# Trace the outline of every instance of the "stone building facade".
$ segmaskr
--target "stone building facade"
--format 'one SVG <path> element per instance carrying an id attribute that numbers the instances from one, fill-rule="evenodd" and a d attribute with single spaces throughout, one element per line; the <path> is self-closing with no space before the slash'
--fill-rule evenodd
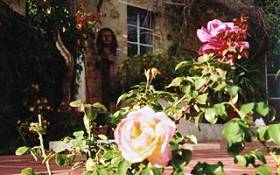
<path id="1" fill-rule="evenodd" d="M 101 20 L 102 22 L 98 27 L 99 29 L 106 28 L 110 28 L 115 33 L 118 44 L 117 52 L 117 56 L 111 68 L 112 76 L 116 74 L 121 67 L 124 60 L 129 59 L 129 55 L 146 53 L 151 52 L 155 53 L 158 52 L 164 52 L 172 42 L 167 37 L 171 30 L 165 16 L 158 12 L 161 7 L 153 1 L 143 1 L 143 0 L 127 1 L 107 0 L 103 2 L 100 12 L 106 12 L 106 16 Z M 101 71 L 96 66 L 96 60 L 97 54 L 95 50 L 96 44 L 96 40 L 90 39 L 85 64 L 85 82 L 81 83 L 80 92 L 85 93 L 87 95 L 80 94 L 80 97 L 86 97 L 84 100 L 90 103 L 102 101 L 102 93 L 103 93 L 101 85 L 102 78 Z M 87 12 L 97 12 L 95 1 L 88 1 L 85 5 Z M 115 87 L 110 87 L 113 92 Z"/>
<path id="2" fill-rule="evenodd" d="M 171 3 L 178 5 L 184 1 L 177 0 L 162 0 L 158 1 L 154 0 L 104 0 L 100 10 L 107 14 L 101 21 L 103 22 L 97 27 L 100 29 L 105 28 L 110 28 L 114 33 L 118 42 L 117 55 L 116 59 L 111 67 L 112 76 L 120 69 L 124 60 L 129 59 L 127 55 L 149 52 L 165 52 L 169 48 L 173 41 L 168 36 L 177 35 L 171 32 L 174 25 L 174 21 L 169 15 L 164 13 L 166 4 Z M 226 21 L 238 16 L 241 10 L 247 10 L 250 17 L 250 25 L 255 27 L 249 27 L 250 32 L 258 31 L 256 37 L 261 38 L 265 38 L 265 32 L 262 32 L 262 26 L 257 22 L 258 14 L 254 7 L 251 0 L 213 0 L 209 1 L 203 0 L 195 0 L 191 5 L 192 10 L 187 13 L 189 21 L 186 21 L 186 30 L 182 31 L 181 37 L 184 38 L 184 43 L 185 49 L 195 54 L 199 44 L 196 34 L 196 30 L 207 23 L 207 21 L 218 18 Z M 100 71 L 96 66 L 96 38 L 90 38 L 84 66 L 84 71 L 81 76 L 82 80 L 77 98 L 92 103 L 97 101 L 102 102 L 102 89 L 101 84 L 102 76 Z M 280 78 L 275 79 L 275 72 L 271 72 L 269 65 L 266 61 L 266 56 L 264 51 L 265 47 L 265 43 L 256 49 L 259 59 L 255 60 L 263 66 L 260 77 L 265 83 L 268 99 L 280 112 L 280 99 L 279 86 Z M 83 2 L 88 12 L 96 12 L 96 1 L 88 0 L 69 0 L 70 4 L 77 4 Z M 12 0 L 2 0 L 10 5 L 13 9 L 21 14 L 24 14 L 24 0 L 19 4 Z M 141 24 L 141 14 L 145 14 L 144 16 L 152 19 L 152 26 L 139 26 L 139 21 Z M 141 29 L 149 33 L 146 39 L 145 44 L 141 40 Z M 141 46 L 147 50 L 141 50 Z M 114 92 L 114 86 L 110 89 Z"/>

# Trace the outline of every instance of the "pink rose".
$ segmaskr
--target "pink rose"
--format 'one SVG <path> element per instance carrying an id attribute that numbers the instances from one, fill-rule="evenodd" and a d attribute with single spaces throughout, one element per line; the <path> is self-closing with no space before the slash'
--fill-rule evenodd
<path id="1" fill-rule="evenodd" d="M 221 60 L 225 62 L 233 63 L 235 59 L 239 59 L 243 57 L 248 57 L 249 43 L 245 41 L 247 34 L 248 25 L 247 22 L 247 17 L 242 16 L 238 19 L 235 19 L 234 22 L 223 22 L 219 20 L 215 19 L 207 23 L 207 28 L 203 27 L 197 31 L 197 35 L 202 44 L 198 51 L 199 55 L 207 54 L 212 53 Z"/>
<path id="2" fill-rule="evenodd" d="M 211 42 L 211 40 L 216 38 L 219 34 L 226 32 L 235 32 L 237 29 L 237 27 L 233 25 L 235 24 L 231 22 L 223 22 L 217 19 L 215 19 L 213 20 L 208 22 L 207 27 L 208 28 L 202 27 L 202 28 L 197 30 L 197 35 L 201 42 Z"/>
<path id="3" fill-rule="evenodd" d="M 145 107 L 135 111 L 129 113 L 118 125 L 114 134 L 116 142 L 121 152 L 123 157 L 128 161 L 132 163 L 141 162 L 146 159 L 153 165 L 158 167 L 167 166 L 169 161 L 172 159 L 172 153 L 169 144 L 170 139 L 174 136 L 176 128 L 175 123 L 162 112 L 156 112 L 149 107 Z"/>

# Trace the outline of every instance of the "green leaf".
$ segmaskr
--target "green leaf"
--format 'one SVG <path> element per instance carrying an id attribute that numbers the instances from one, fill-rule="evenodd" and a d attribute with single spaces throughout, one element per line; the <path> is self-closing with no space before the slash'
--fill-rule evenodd
<path id="1" fill-rule="evenodd" d="M 230 121 L 228 122 L 224 125 L 224 127 L 222 133 L 223 135 L 227 140 L 230 144 L 233 143 L 237 142 L 241 142 L 243 140 L 242 137 L 241 133 L 240 129 L 241 130 L 238 122 L 234 121 Z"/>
<path id="2" fill-rule="evenodd" d="M 116 168 L 118 166 L 121 161 L 123 161 L 122 157 L 118 156 L 114 157 L 113 157 L 110 162 L 110 164 L 115 166 Z"/>
<path id="3" fill-rule="evenodd" d="M 171 83 L 167 86 L 167 88 L 172 87 L 177 87 L 181 85 L 181 84 L 185 79 L 185 77 L 177 77 L 173 79 Z"/>
<path id="4" fill-rule="evenodd" d="M 41 126 L 37 125 L 39 124 L 37 123 L 34 125 L 30 125 L 29 130 L 37 133 L 38 134 L 46 134 L 46 133 L 45 129 Z"/>
<path id="5" fill-rule="evenodd" d="M 264 117 L 269 113 L 269 109 L 268 105 L 264 102 L 258 102 L 257 104 L 256 102 L 256 107 L 255 108 L 258 113 L 262 116 Z"/>
<path id="6" fill-rule="evenodd" d="M 257 133 L 258 139 L 262 142 L 266 142 L 269 138 L 267 130 L 269 128 L 266 126 L 262 126 L 257 129 Z"/>
<path id="7" fill-rule="evenodd" d="M 194 83 L 196 91 L 197 90 L 198 90 L 205 84 L 207 80 L 204 78 L 197 78 Z"/>
<path id="8" fill-rule="evenodd" d="M 77 138 L 83 139 L 84 137 L 84 131 L 77 131 L 73 133 L 73 135 L 76 139 Z"/>
<path id="9" fill-rule="evenodd" d="M 214 89 L 217 93 L 217 91 L 221 91 L 225 86 L 226 88 L 226 84 L 224 83 L 219 83 Z"/>
<path id="10" fill-rule="evenodd" d="M 184 68 L 184 67 L 192 65 L 194 63 L 191 61 L 184 61 L 180 62 L 180 63 L 176 65 L 175 70 L 176 71 L 179 69 Z"/>
<path id="11" fill-rule="evenodd" d="M 35 173 L 32 168 L 31 168 L 27 167 L 29 168 L 25 168 L 21 170 L 21 175 L 35 175 Z"/>
<path id="12" fill-rule="evenodd" d="M 197 137 L 193 135 L 189 135 L 185 137 L 192 143 L 195 144 L 199 143 L 197 141 Z"/>
<path id="13" fill-rule="evenodd" d="M 92 105 L 92 106 L 98 110 L 99 112 L 103 112 L 103 113 L 107 112 L 107 108 L 102 104 L 98 102 L 97 102 Z"/>
<path id="14" fill-rule="evenodd" d="M 184 168 L 190 161 L 192 156 L 192 152 L 190 150 L 186 150 L 182 149 L 184 150 L 176 150 L 172 152 L 173 156 L 173 159 L 171 161 L 172 166 L 177 170 L 184 170 Z"/>
<path id="15" fill-rule="evenodd" d="M 196 101 L 200 104 L 206 104 L 207 99 L 208 95 L 208 93 L 206 93 L 201 95 L 200 95 L 196 97 Z"/>
<path id="16" fill-rule="evenodd" d="M 248 103 L 243 105 L 242 105 L 240 109 L 241 114 L 242 114 L 241 118 L 244 119 L 248 113 L 254 112 L 253 111 L 255 104 L 253 103 Z"/>
<path id="17" fill-rule="evenodd" d="M 205 119 L 209 122 L 213 124 L 217 122 L 217 119 L 215 110 L 212 108 L 208 108 L 206 109 L 205 110 Z"/>
<path id="18" fill-rule="evenodd" d="M 238 155 L 234 157 L 234 162 L 238 164 L 238 165 L 242 167 L 246 167 L 247 165 L 247 161 L 245 157 L 246 156 Z"/>
<path id="19" fill-rule="evenodd" d="M 236 142 L 228 144 L 227 148 L 227 152 L 232 156 L 236 156 L 236 155 L 240 154 L 240 153 L 244 148 L 244 144 L 241 142 Z"/>
<path id="20" fill-rule="evenodd" d="M 181 91 L 186 94 L 190 94 L 191 92 L 191 86 L 189 85 L 185 86 L 181 86 Z"/>
<path id="21" fill-rule="evenodd" d="M 111 160 L 114 156 L 114 155 L 113 151 L 107 151 L 103 154 L 102 158 L 106 160 Z"/>
<path id="22" fill-rule="evenodd" d="M 268 130 L 268 134 L 269 136 L 275 144 L 280 145 L 280 124 L 271 124 L 273 125 L 269 125 Z"/>
<path id="23" fill-rule="evenodd" d="M 258 151 L 252 151 L 252 153 L 251 153 L 255 158 L 259 160 L 263 163 L 264 163 L 265 165 L 266 161 L 264 154 L 260 151 L 256 150 Z"/>
<path id="24" fill-rule="evenodd" d="M 198 162 L 195 166 L 191 172 L 191 174 L 200 175 L 224 175 L 223 164 L 220 162 L 219 162 L 216 164 L 212 164 L 212 165 L 210 164 Z"/>
<path id="25" fill-rule="evenodd" d="M 67 156 L 66 155 L 62 153 L 58 153 L 57 155 L 56 153 L 55 161 L 57 165 L 61 167 L 62 166 L 66 164 L 68 160 Z"/>
<path id="26" fill-rule="evenodd" d="M 214 105 L 214 109 L 217 115 L 219 116 L 223 116 L 227 115 L 226 110 L 224 103 L 219 103 Z"/>
<path id="27" fill-rule="evenodd" d="M 132 95 L 131 93 L 125 93 L 123 94 L 118 98 L 117 103 L 116 105 L 120 104 L 119 103 Z"/>
<path id="28" fill-rule="evenodd" d="M 231 97 L 233 97 L 237 95 L 239 88 L 238 86 L 228 86 L 227 89 L 227 91 Z"/>
<path id="29" fill-rule="evenodd" d="M 18 156 L 28 153 L 30 150 L 30 148 L 28 147 L 25 146 L 21 147 L 17 148 L 15 155 L 16 154 Z"/>
<path id="30" fill-rule="evenodd" d="M 107 170 L 101 167 L 102 168 L 98 168 L 97 171 L 98 175 L 108 175 L 108 174 Z"/>
<path id="31" fill-rule="evenodd" d="M 146 167 L 146 168 L 142 170 L 140 175 L 152 175 L 153 171 L 149 168 L 151 167 Z"/>
<path id="32" fill-rule="evenodd" d="M 212 57 L 214 56 L 211 54 L 203 54 L 202 56 L 198 57 L 198 62 L 208 62 L 211 58 Z"/>
<path id="33" fill-rule="evenodd" d="M 164 171 L 164 168 L 152 168 L 153 175 L 162 175 Z"/>
<path id="34" fill-rule="evenodd" d="M 85 118 L 86 116 L 89 121 L 94 121 L 97 116 L 97 112 L 94 108 L 93 106 L 89 105 L 85 106 L 84 107 Z"/>
<path id="35" fill-rule="evenodd" d="M 83 150 L 86 146 L 86 140 L 84 140 L 84 131 L 76 131 L 78 132 L 74 132 L 73 134 L 75 138 L 75 139 L 70 140 L 69 144 L 73 146 L 74 148 Z"/>
<path id="36" fill-rule="evenodd" d="M 271 168 L 266 165 L 260 165 L 262 166 L 258 166 L 256 169 L 257 173 L 260 175 L 271 175 L 272 173 L 271 169 L 269 169 Z"/>
<path id="37" fill-rule="evenodd" d="M 119 175 L 126 175 L 129 168 L 130 168 L 131 164 L 132 163 L 127 162 L 129 161 L 124 160 L 122 161 L 118 164 L 117 170 L 118 174 Z"/>
<path id="38" fill-rule="evenodd" d="M 81 107 L 85 104 L 81 101 L 83 100 L 77 100 L 70 102 L 69 106 L 70 105 L 72 107 Z"/>

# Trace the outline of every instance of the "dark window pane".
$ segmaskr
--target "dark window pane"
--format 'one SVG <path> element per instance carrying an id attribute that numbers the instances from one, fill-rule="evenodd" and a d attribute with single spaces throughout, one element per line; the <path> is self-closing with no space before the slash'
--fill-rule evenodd
<path id="1" fill-rule="evenodd" d="M 139 13 L 140 17 L 140 26 L 148 28 L 152 28 L 152 12 L 148 11 L 145 11 L 143 10 Z"/>
<path id="2" fill-rule="evenodd" d="M 280 44 L 279 42 L 276 46 L 276 47 L 278 51 L 277 56 L 276 54 L 275 58 L 271 58 L 267 59 L 267 65 L 268 73 L 272 74 L 276 74 L 280 68 L 280 51 L 279 53 L 280 49 Z"/>
<path id="3" fill-rule="evenodd" d="M 149 53 L 150 53 L 154 50 L 153 49 L 152 47 L 141 46 L 140 49 L 140 54 Z"/>
<path id="4" fill-rule="evenodd" d="M 137 42 L 137 28 L 136 27 L 128 26 L 128 41 Z"/>
<path id="5" fill-rule="evenodd" d="M 274 100 L 269 100 L 269 104 L 274 108 L 275 108 L 276 112 L 277 110 L 277 114 L 276 117 L 277 115 L 276 121 L 278 121 L 279 123 L 280 119 L 279 115 L 280 113 L 280 99 L 272 99 Z"/>
<path id="6" fill-rule="evenodd" d="M 128 56 L 133 56 L 137 54 L 137 45 L 128 43 Z"/>
<path id="7" fill-rule="evenodd" d="M 127 12 L 127 22 L 128 24 L 132 24 L 136 25 L 137 23 L 137 10 L 134 9 L 136 8 L 130 7 L 128 5 Z"/>
<path id="8" fill-rule="evenodd" d="M 280 97 L 280 77 L 277 77 L 277 78 L 274 76 L 269 76 L 267 77 L 268 79 L 268 93 L 269 97 Z"/>
<path id="9" fill-rule="evenodd" d="M 148 44 L 152 45 L 153 43 L 153 37 L 152 32 L 147 30 L 141 29 L 140 34 L 140 43 L 144 44 Z"/>
<path id="10" fill-rule="evenodd" d="M 276 74 L 278 71 L 279 69 L 280 71 L 280 56 L 276 59 L 268 59 L 267 65 L 268 63 L 267 68 L 268 66 L 267 70 L 268 68 L 268 73 L 272 74 Z"/>

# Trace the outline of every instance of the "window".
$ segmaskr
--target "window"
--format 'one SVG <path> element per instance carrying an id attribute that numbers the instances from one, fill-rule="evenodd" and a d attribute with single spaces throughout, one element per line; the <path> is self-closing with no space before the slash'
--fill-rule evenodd
<path id="1" fill-rule="evenodd" d="M 128 35 L 128 56 L 132 56 L 138 54 L 142 54 L 153 51 L 153 23 L 152 12 L 138 8 L 137 8 L 129 6 L 127 8 L 127 21 L 128 27 L 127 25 Z"/>
<path id="2" fill-rule="evenodd" d="M 280 53 L 277 58 L 277 59 L 270 60 L 272 59 L 266 59 L 266 86 L 269 103 L 276 109 L 278 114 L 280 113 L 280 73 L 279 75 L 280 67 Z"/>

